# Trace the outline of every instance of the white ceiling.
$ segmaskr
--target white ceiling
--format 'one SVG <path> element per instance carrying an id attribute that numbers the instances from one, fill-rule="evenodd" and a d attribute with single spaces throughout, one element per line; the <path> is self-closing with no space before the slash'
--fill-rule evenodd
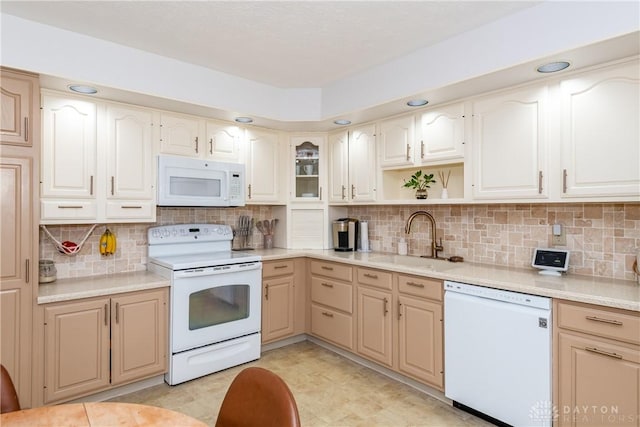
<path id="1" fill-rule="evenodd" d="M 135 48 L 281 88 L 318 88 L 473 29 L 539 3 L 531 1 L 2 1 L 0 6 L 5 13 Z"/>
<path id="2" fill-rule="evenodd" d="M 29 1 L 0 0 L 1 64 L 38 73 L 43 88 L 65 91 L 69 83 L 87 83 L 99 88 L 96 97 L 226 120 L 242 115 L 254 117 L 254 125 L 293 131 L 323 131 L 335 129 L 334 118 L 347 118 L 357 124 L 411 111 L 404 101 L 418 96 L 435 105 L 548 77 L 535 72 L 537 66 L 550 60 L 566 59 L 573 65 L 563 74 L 640 53 L 640 4 L 636 1 L 374 1 L 161 1 Z"/>

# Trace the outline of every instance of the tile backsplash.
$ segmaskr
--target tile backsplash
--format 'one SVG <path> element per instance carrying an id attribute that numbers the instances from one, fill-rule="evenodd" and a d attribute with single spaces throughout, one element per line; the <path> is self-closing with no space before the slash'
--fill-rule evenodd
<path id="1" fill-rule="evenodd" d="M 460 255 L 470 262 L 527 268 L 530 264 L 533 248 L 551 246 L 551 226 L 556 223 L 562 224 L 567 235 L 567 244 L 564 248 L 571 250 L 570 273 L 591 276 L 632 280 L 636 279 L 631 267 L 640 244 L 640 203 L 610 204 L 510 204 L 418 206 L 414 205 L 354 206 L 348 207 L 348 215 L 369 222 L 369 237 L 373 251 L 397 252 L 397 242 L 403 237 L 406 220 L 412 212 L 423 209 L 429 212 L 436 218 L 438 239 L 443 238 L 444 256 Z M 59 278 L 87 276 L 108 273 L 146 270 L 147 239 L 146 235 L 149 224 L 108 224 L 118 239 L 118 250 L 114 256 L 105 257 L 99 254 L 98 243 L 105 226 L 99 224 L 78 255 L 70 256 L 59 254 L 44 233 L 40 231 L 40 258 L 55 260 Z M 234 226 L 239 215 L 248 215 L 258 219 L 272 218 L 272 206 L 246 206 L 241 208 L 158 208 L 157 225 L 184 223 L 222 223 Z M 408 237 L 409 255 L 430 255 L 430 223 L 423 217 L 416 217 Z M 61 225 L 47 227 L 58 240 L 81 241 L 89 225 Z M 252 245 L 258 249 L 263 244 L 259 232 L 255 231 Z"/>
<path id="2" fill-rule="evenodd" d="M 631 280 L 635 280 L 632 265 L 640 244 L 640 203 L 613 204 L 510 204 L 417 206 L 413 205 L 383 206 L 353 206 L 348 209 L 348 216 L 368 221 L 371 250 L 397 253 L 399 238 L 405 237 L 404 230 L 406 221 L 410 214 L 418 210 L 426 210 L 434 216 L 437 224 L 436 234 L 438 239 L 442 238 L 444 249 L 442 256 L 459 255 L 471 262 L 525 268 L 530 266 L 534 247 L 551 247 L 551 226 L 556 223 L 563 225 L 567 238 L 566 246 L 559 247 L 571 251 L 569 272 L 574 274 Z M 430 225 L 426 217 L 417 217 L 413 222 L 407 241 L 410 255 L 431 255 L 431 236 Z"/>
<path id="3" fill-rule="evenodd" d="M 234 226 L 239 215 L 248 215 L 258 219 L 272 219 L 272 206 L 246 206 L 241 208 L 157 208 L 157 224 L 99 224 L 88 239 L 80 252 L 74 256 L 69 256 L 59 253 L 44 232 L 40 229 L 40 259 L 51 259 L 55 262 L 58 278 L 81 277 L 109 273 L 137 271 L 146 269 L 147 256 L 147 231 L 150 226 L 185 223 L 220 223 Z M 84 234 L 90 229 L 91 225 L 51 225 L 46 227 L 54 237 L 61 242 L 67 240 L 79 243 L 84 238 Z M 118 245 L 116 253 L 112 256 L 101 256 L 99 252 L 99 239 L 107 226 L 116 235 Z M 256 229 L 252 240 L 256 248 L 262 246 L 262 237 Z"/>

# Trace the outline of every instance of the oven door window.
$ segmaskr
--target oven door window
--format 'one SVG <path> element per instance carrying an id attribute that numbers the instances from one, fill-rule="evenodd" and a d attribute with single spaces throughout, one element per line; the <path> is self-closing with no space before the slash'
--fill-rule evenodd
<path id="1" fill-rule="evenodd" d="M 195 330 L 248 318 L 250 314 L 249 310 L 250 304 L 249 285 L 227 285 L 219 287 L 205 289 L 189 295 L 189 330 Z"/>

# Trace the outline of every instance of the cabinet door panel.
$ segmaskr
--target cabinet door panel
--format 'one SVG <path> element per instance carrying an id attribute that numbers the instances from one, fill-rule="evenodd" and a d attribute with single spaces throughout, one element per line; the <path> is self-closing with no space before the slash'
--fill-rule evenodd
<path id="1" fill-rule="evenodd" d="M 441 305 L 406 297 L 399 296 L 399 370 L 434 385 L 441 390 L 443 386 L 443 346 L 442 309 Z"/>
<path id="2" fill-rule="evenodd" d="M 96 105 L 85 101 L 59 98 L 53 96 L 43 95 L 43 126 L 42 130 L 43 142 L 42 150 L 43 156 L 41 164 L 42 174 L 42 186 L 41 195 L 46 196 L 81 198 L 94 198 L 96 185 L 96 134 Z"/>
<path id="3" fill-rule="evenodd" d="M 6 70 L 0 70 L 1 75 L 0 88 L 0 143 L 29 147 L 33 145 L 34 125 L 32 114 L 37 105 L 37 92 L 39 84 L 37 78 L 10 72 Z"/>
<path id="4" fill-rule="evenodd" d="M 362 355 L 373 359 L 388 366 L 392 366 L 392 338 L 391 334 L 392 316 L 391 310 L 392 298 L 390 293 L 376 291 L 358 287 L 358 353 Z"/>
<path id="5" fill-rule="evenodd" d="M 45 379 L 44 402 L 48 403 L 71 398 L 104 388 L 109 385 L 109 344 L 110 340 L 109 311 L 109 298 L 56 305 L 45 307 Z"/>
<path id="6" fill-rule="evenodd" d="M 155 374 L 163 373 L 166 369 L 167 343 L 166 344 L 167 328 L 166 304 L 167 296 L 167 289 L 148 291 L 124 296 L 114 297 L 111 302 L 112 342 L 111 370 L 113 386 Z"/>
<path id="7" fill-rule="evenodd" d="M 378 142 L 380 150 L 380 166 L 396 166 L 409 165 L 413 164 L 414 158 L 413 158 L 415 139 L 414 120 L 413 116 L 407 116 L 385 121 L 380 123 L 379 135 Z"/>
<path id="8" fill-rule="evenodd" d="M 202 147 L 203 141 L 199 141 L 199 131 L 200 127 L 199 120 L 195 118 L 176 114 L 161 113 L 161 143 L 160 152 L 164 154 L 173 154 L 194 157 L 198 157 Z"/>
<path id="9" fill-rule="evenodd" d="M 0 206 L 0 285 L 0 361 L 10 373 L 23 407 L 28 407 L 31 400 L 31 363 L 32 287 L 35 280 L 34 273 L 38 271 L 34 266 L 37 261 L 34 251 L 34 239 L 32 205 L 32 159 L 25 158 L 1 157 L 0 162 L 1 201 Z"/>
<path id="10" fill-rule="evenodd" d="M 152 141 L 152 113 L 149 111 L 112 105 L 107 105 L 107 180 L 105 184 L 107 188 L 107 198 L 122 198 L 143 200 L 153 198 L 153 164 Z"/>
<path id="11" fill-rule="evenodd" d="M 348 136 L 347 132 L 340 132 L 329 136 L 329 166 L 330 170 L 329 177 L 329 202 L 346 202 L 348 199 L 347 193 L 348 173 Z"/>
<path id="12" fill-rule="evenodd" d="M 206 150 L 207 156 L 216 159 L 227 161 L 239 161 L 240 138 L 241 132 L 238 127 L 224 123 L 220 123 L 211 121 L 206 121 Z"/>
<path id="13" fill-rule="evenodd" d="M 278 135 L 275 133 L 253 130 L 247 132 L 248 136 L 247 138 L 249 158 L 247 160 L 247 182 L 250 186 L 247 193 L 247 201 L 252 202 L 275 202 L 279 201 L 279 187 L 278 183 L 279 165 L 279 152 Z"/>
<path id="14" fill-rule="evenodd" d="M 420 118 L 420 145 L 417 149 L 416 157 L 420 161 L 424 163 L 431 161 L 450 159 L 462 159 L 464 155 L 464 104 L 460 103 L 454 105 L 442 107 L 431 111 L 425 112 Z"/>
<path id="15" fill-rule="evenodd" d="M 348 196 L 351 201 L 361 202 L 366 201 L 375 201 L 376 164 L 375 135 L 375 125 L 369 125 L 351 131 L 349 135 L 349 165 L 348 170 L 350 188 L 348 190 Z"/>
<path id="16" fill-rule="evenodd" d="M 563 81 L 561 87 L 563 100 L 562 131 L 563 154 L 562 161 L 566 174 L 563 190 L 563 197 L 604 196 L 640 196 L 640 107 L 640 66 L 636 62 L 608 70 Z"/>
<path id="17" fill-rule="evenodd" d="M 623 347 L 604 340 L 583 337 L 561 332 L 558 336 L 558 364 L 559 368 L 558 389 L 558 426 L 628 425 L 639 426 L 640 422 L 638 415 L 640 411 L 640 349 L 636 347 Z"/>
<path id="18" fill-rule="evenodd" d="M 265 342 L 292 334 L 294 330 L 294 297 L 293 276 L 289 276 L 281 278 L 267 280 L 262 284 L 264 288 L 262 338 Z"/>
<path id="19" fill-rule="evenodd" d="M 494 96 L 475 102 L 473 108 L 473 133 L 474 171 L 473 196 L 477 199 L 543 198 L 547 195 L 546 174 L 546 121 L 545 114 L 547 89 L 544 87 L 514 92 L 499 96 Z"/>

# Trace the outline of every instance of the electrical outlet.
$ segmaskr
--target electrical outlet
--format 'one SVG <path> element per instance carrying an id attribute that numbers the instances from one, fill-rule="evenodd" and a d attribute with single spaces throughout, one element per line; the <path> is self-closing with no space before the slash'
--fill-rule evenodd
<path id="1" fill-rule="evenodd" d="M 566 238 L 565 227 L 562 227 L 560 233 L 561 234 L 552 234 L 552 245 L 555 246 L 566 246 Z"/>

